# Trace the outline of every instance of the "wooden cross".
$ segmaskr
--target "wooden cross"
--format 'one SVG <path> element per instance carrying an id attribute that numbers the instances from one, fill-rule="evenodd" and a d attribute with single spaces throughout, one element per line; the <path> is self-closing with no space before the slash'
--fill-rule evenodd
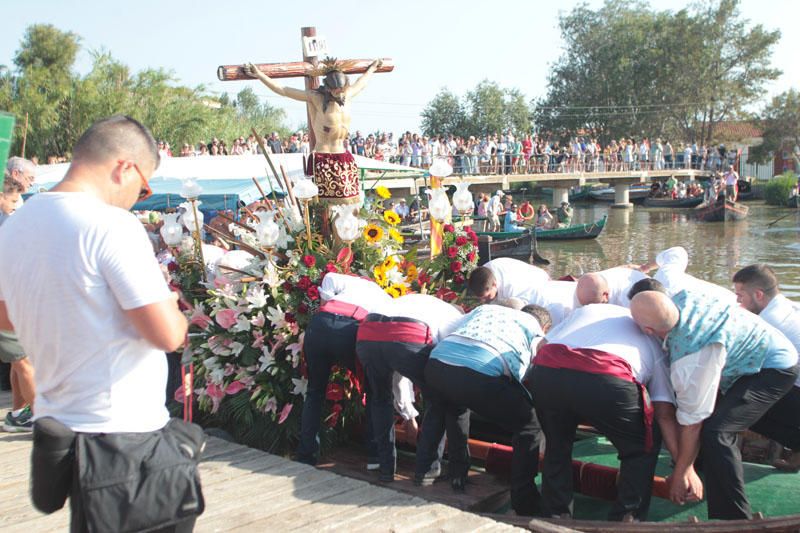
<path id="1" fill-rule="evenodd" d="M 304 51 L 303 61 L 297 62 L 255 64 L 256 68 L 272 79 L 305 77 L 305 90 L 313 90 L 319 87 L 319 78 L 315 76 L 306 76 L 306 72 L 309 67 L 317 67 L 319 58 L 306 56 Z M 238 81 L 242 80 L 253 81 L 252 77 L 244 73 L 244 65 L 224 65 L 218 67 L 217 76 L 220 81 Z M 360 59 L 358 60 L 346 60 L 349 65 L 341 70 L 346 74 L 358 74 L 366 72 L 373 59 Z M 311 123 L 310 117 L 309 104 L 307 104 L 307 117 L 310 147 L 313 152 L 316 138 Z M 384 57 L 382 65 L 375 71 L 381 73 L 393 71 L 394 67 L 391 59 Z M 316 37 L 316 27 L 302 27 L 301 32 L 301 37 Z"/>

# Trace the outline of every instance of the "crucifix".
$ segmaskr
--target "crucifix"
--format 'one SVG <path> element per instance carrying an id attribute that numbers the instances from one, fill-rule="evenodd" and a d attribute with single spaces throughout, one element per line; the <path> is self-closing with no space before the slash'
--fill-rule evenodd
<path id="1" fill-rule="evenodd" d="M 360 189 L 358 170 L 355 160 L 344 145 L 349 137 L 350 115 L 350 99 L 363 90 L 373 72 L 390 72 L 394 68 L 390 59 L 366 60 L 339 60 L 327 59 L 321 62 L 304 52 L 303 62 L 219 66 L 217 75 L 221 81 L 258 79 L 275 93 L 297 100 L 306 102 L 308 119 L 310 145 L 312 151 L 307 173 L 312 174 L 319 189 L 320 200 L 326 204 L 355 204 L 359 202 Z M 276 84 L 275 79 L 305 76 L 305 91 Z M 302 38 L 316 38 L 316 28 L 302 28 Z M 345 75 L 363 73 L 352 85 Z M 320 75 L 326 76 L 321 87 L 318 79 Z"/>

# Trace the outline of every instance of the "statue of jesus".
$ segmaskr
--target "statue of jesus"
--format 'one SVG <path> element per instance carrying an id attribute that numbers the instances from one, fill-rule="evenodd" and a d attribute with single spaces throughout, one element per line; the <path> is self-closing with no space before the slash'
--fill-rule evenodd
<path id="1" fill-rule="evenodd" d="M 312 174 L 319 189 L 319 198 L 329 204 L 354 204 L 359 202 L 360 191 L 358 170 L 355 160 L 346 147 L 351 119 L 350 112 L 350 99 L 358 94 L 363 90 L 372 74 L 383 64 L 381 60 L 373 61 L 367 71 L 351 86 L 341 67 L 335 60 L 325 60 L 321 66 L 325 77 L 321 86 L 313 90 L 304 90 L 281 86 L 250 63 L 245 66 L 244 70 L 247 75 L 258 79 L 271 90 L 279 95 L 308 103 L 311 126 L 316 137 L 316 144 L 308 166 L 307 174 Z"/>

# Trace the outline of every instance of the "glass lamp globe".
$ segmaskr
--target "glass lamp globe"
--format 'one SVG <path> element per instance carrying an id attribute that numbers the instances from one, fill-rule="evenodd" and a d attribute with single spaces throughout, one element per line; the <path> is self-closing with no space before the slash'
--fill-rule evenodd
<path id="1" fill-rule="evenodd" d="M 460 213 L 467 213 L 473 206 L 473 199 L 471 194 L 468 189 L 470 184 L 466 182 L 461 182 L 456 184 L 456 191 L 453 195 L 453 204 Z"/>
<path id="2" fill-rule="evenodd" d="M 453 173 L 453 169 L 447 162 L 444 158 L 437 158 L 433 163 L 429 169 L 429 173 L 433 176 L 443 178 L 448 176 Z"/>
<path id="3" fill-rule="evenodd" d="M 166 245 L 170 247 L 175 247 L 181 244 L 183 237 L 183 227 L 178 220 L 179 215 L 178 213 L 164 214 L 164 223 L 160 229 L 160 233 Z"/>
<path id="4" fill-rule="evenodd" d="M 180 205 L 186 210 L 181 217 L 181 221 L 190 233 L 196 231 L 195 216 L 195 211 L 191 203 L 186 202 Z M 198 224 L 197 225 L 202 228 L 204 221 L 204 214 L 199 210 L 200 201 L 196 201 L 195 204 L 197 207 L 196 211 Z"/>
<path id="5" fill-rule="evenodd" d="M 429 212 L 431 217 L 438 221 L 443 221 L 450 212 L 450 205 L 444 188 L 440 188 L 430 190 L 431 198 L 429 202 Z"/>
<path id="6" fill-rule="evenodd" d="M 275 212 L 273 211 L 264 211 L 258 213 L 259 221 L 255 228 L 257 237 L 259 244 L 262 248 L 269 249 L 274 248 L 277 243 L 280 236 L 280 228 L 274 220 Z"/>
<path id="7" fill-rule="evenodd" d="M 180 195 L 184 198 L 189 199 L 193 199 L 198 198 L 202 191 L 202 189 L 197 182 L 195 178 L 185 178 L 183 182 Z"/>
<path id="8" fill-rule="evenodd" d="M 301 200 L 310 200 L 319 194 L 319 188 L 311 179 L 299 179 L 294 186 L 294 193 L 297 198 Z"/>
<path id="9" fill-rule="evenodd" d="M 335 206 L 333 209 L 337 216 L 334 222 L 334 226 L 337 234 L 341 240 L 348 243 L 353 241 L 360 235 L 360 229 L 359 218 L 354 215 L 354 208 L 351 206 L 344 205 L 340 206 Z"/>

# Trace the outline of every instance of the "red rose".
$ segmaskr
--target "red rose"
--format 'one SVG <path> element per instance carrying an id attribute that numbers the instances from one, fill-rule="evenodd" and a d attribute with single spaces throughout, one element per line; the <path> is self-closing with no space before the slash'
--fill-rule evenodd
<path id="1" fill-rule="evenodd" d="M 418 282 L 421 284 L 429 283 L 431 280 L 431 278 L 428 273 L 423 271 L 418 274 Z"/>
<path id="2" fill-rule="evenodd" d="M 445 301 L 448 302 L 454 301 L 458 296 L 456 292 L 444 287 L 440 287 L 435 294 L 436 297 Z"/>
<path id="3" fill-rule="evenodd" d="M 303 258 L 303 262 L 308 268 L 313 267 L 316 263 L 316 258 L 312 255 L 305 255 Z"/>
<path id="4" fill-rule="evenodd" d="M 328 383 L 326 390 L 326 400 L 337 402 L 342 400 L 344 396 L 344 392 L 342 386 L 337 383 Z"/>
<path id="5" fill-rule="evenodd" d="M 325 271 L 328 272 L 337 272 L 338 270 L 335 264 L 331 262 L 328 262 L 325 267 Z"/>
<path id="6" fill-rule="evenodd" d="M 443 226 L 443 230 L 446 232 L 453 232 L 455 231 L 455 227 L 451 224 L 446 224 Z"/>
<path id="7" fill-rule="evenodd" d="M 178 270 L 178 264 L 175 262 L 169 262 L 167 265 L 167 270 L 170 272 L 174 272 Z"/>
<path id="8" fill-rule="evenodd" d="M 316 285 L 312 285 L 307 289 L 306 293 L 308 297 L 312 300 L 318 300 L 319 298 L 319 290 L 317 286 Z"/>
<path id="9" fill-rule="evenodd" d="M 297 308 L 297 312 L 301 314 L 307 314 L 309 310 L 309 307 L 304 303 L 300 303 Z"/>
<path id="10" fill-rule="evenodd" d="M 289 292 L 293 290 L 294 286 L 288 281 L 285 281 L 283 285 L 283 288 L 285 292 Z"/>
<path id="11" fill-rule="evenodd" d="M 296 320 L 294 313 L 288 312 L 286 312 L 284 318 L 286 322 L 294 323 Z"/>
<path id="12" fill-rule="evenodd" d="M 476 252 L 473 250 L 467 255 L 467 259 L 471 262 L 475 262 L 477 257 Z"/>
<path id="13" fill-rule="evenodd" d="M 458 284 L 463 284 L 465 280 L 464 276 L 459 272 L 454 277 L 454 282 Z"/>
<path id="14" fill-rule="evenodd" d="M 311 279 L 307 276 L 302 276 L 298 282 L 297 285 L 298 288 L 305 291 L 305 290 L 310 289 L 308 288 L 312 286 L 312 282 Z"/>
<path id="15" fill-rule="evenodd" d="M 447 256 L 450 258 L 454 258 L 457 256 L 458 252 L 458 248 L 455 246 L 449 246 L 447 250 Z"/>
<path id="16" fill-rule="evenodd" d="M 463 246 L 467 244 L 468 240 L 466 236 L 458 236 L 455 242 L 457 246 Z"/>
<path id="17" fill-rule="evenodd" d="M 450 268 L 452 272 L 457 273 L 461 271 L 462 269 L 462 263 L 459 261 L 454 261 L 450 263 Z"/>

